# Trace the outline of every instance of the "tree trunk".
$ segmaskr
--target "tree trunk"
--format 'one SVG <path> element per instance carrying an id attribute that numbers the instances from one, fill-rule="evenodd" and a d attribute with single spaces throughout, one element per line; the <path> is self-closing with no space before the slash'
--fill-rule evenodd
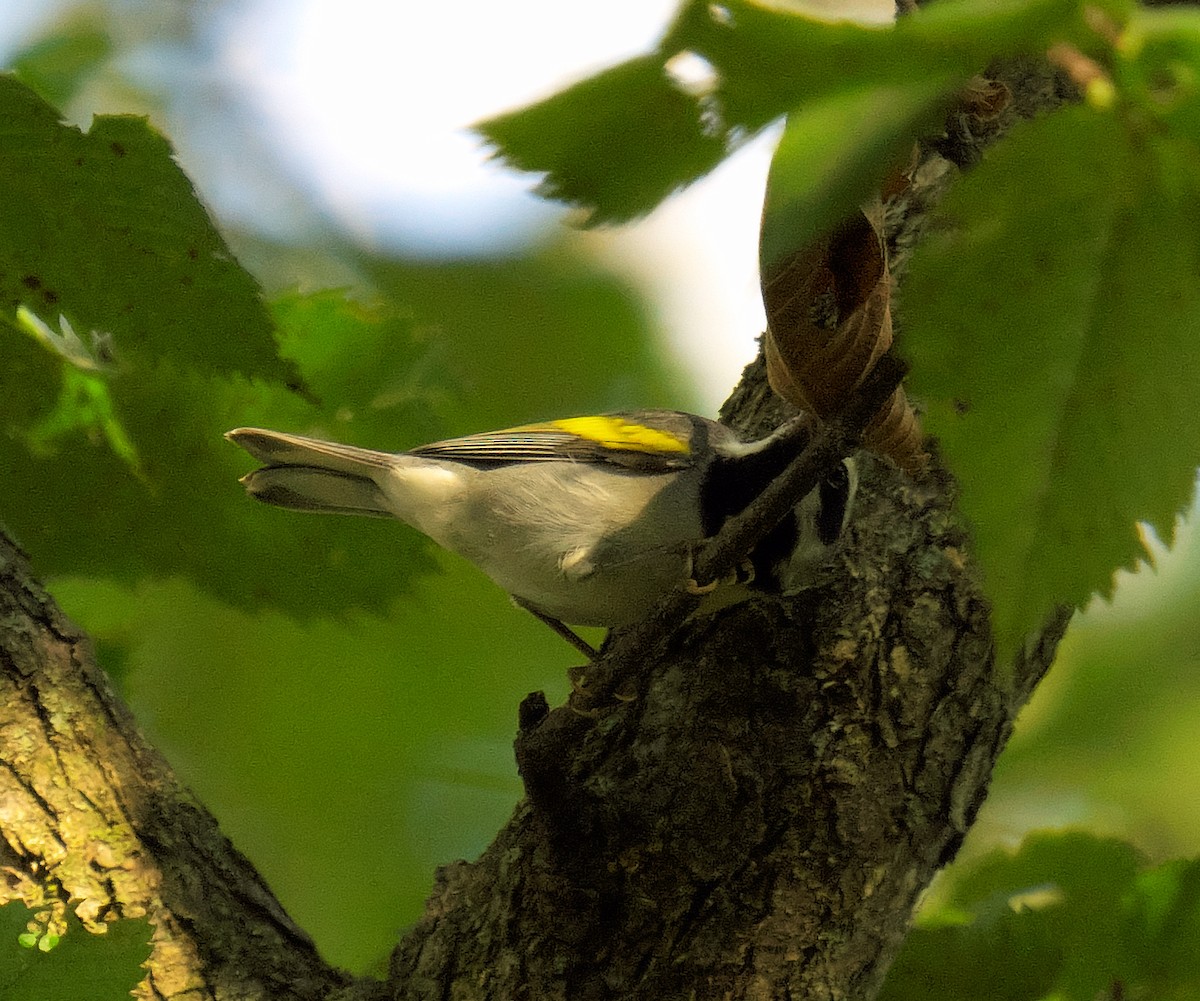
<path id="1" fill-rule="evenodd" d="M 878 469 L 868 480 L 847 546 L 832 577 L 796 601 L 762 600 L 683 627 L 660 659 L 638 667 L 623 696 L 597 707 L 577 692 L 570 705 L 544 713 L 529 704 L 515 748 L 528 796 L 481 860 L 443 868 L 423 919 L 393 955 L 391 986 L 394 998 L 582 999 L 871 998 L 905 932 L 913 904 L 936 871 L 954 855 L 985 794 L 994 761 L 1011 731 L 1012 717 L 1047 666 L 1068 616 L 1058 614 L 1043 640 L 1020 659 L 1013 687 L 999 688 L 993 668 L 988 615 L 939 484 L 913 485 Z"/>

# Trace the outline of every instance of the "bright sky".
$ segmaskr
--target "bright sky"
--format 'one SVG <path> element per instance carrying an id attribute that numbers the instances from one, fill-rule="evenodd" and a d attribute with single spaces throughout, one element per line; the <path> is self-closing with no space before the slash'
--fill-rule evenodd
<path id="1" fill-rule="evenodd" d="M 277 137 L 306 168 L 317 195 L 341 222 L 360 237 L 429 253 L 485 250 L 524 237 L 559 218 L 561 210 L 528 195 L 537 178 L 515 174 L 487 161 L 484 149 L 466 129 L 474 121 L 544 96 L 560 85 L 647 49 L 664 29 L 677 5 L 671 0 L 615 0 L 599 5 L 564 4 L 555 0 L 405 5 L 366 0 L 253 0 L 231 24 L 223 56 Z M 655 304 L 681 363 L 699 385 L 706 408 L 715 410 L 752 354 L 763 320 L 756 279 L 756 232 L 770 143 L 760 143 L 728 167 L 638 225 L 580 235 L 614 268 L 643 288 Z"/>

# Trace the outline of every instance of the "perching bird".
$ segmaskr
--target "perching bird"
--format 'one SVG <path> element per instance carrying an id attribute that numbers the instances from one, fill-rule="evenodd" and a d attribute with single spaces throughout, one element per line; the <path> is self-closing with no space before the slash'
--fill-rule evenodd
<path id="1" fill-rule="evenodd" d="M 475 564 L 526 608 L 555 625 L 623 626 L 645 618 L 664 594 L 689 582 L 692 552 L 730 516 L 742 510 L 794 458 L 795 446 L 785 427 L 763 440 L 744 443 L 722 424 L 678 411 L 647 410 L 571 418 L 441 441 L 399 453 L 380 452 L 271 430 L 240 428 L 226 435 L 265 465 L 242 478 L 249 495 L 267 503 L 296 510 L 396 517 Z M 845 525 L 855 491 L 854 467 L 849 461 L 836 467 L 748 557 L 756 585 L 792 592 L 806 585 Z"/>

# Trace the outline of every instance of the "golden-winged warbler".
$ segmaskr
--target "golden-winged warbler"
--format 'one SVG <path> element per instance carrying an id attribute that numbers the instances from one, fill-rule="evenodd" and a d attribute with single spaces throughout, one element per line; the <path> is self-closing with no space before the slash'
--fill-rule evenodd
<path id="1" fill-rule="evenodd" d="M 643 410 L 558 420 L 436 442 L 399 453 L 375 451 L 281 432 L 251 428 L 232 430 L 226 436 L 264 464 L 241 479 L 250 495 L 267 503 L 296 510 L 396 517 L 475 564 L 524 606 L 544 618 L 577 625 L 619 627 L 645 618 L 663 594 L 689 582 L 692 552 L 730 516 L 743 509 L 795 456 L 795 438 L 785 435 L 788 424 L 767 438 L 747 443 L 715 421 L 677 411 Z M 748 557 L 755 585 L 790 593 L 807 585 L 848 519 L 856 482 L 852 461 L 838 465 Z"/>

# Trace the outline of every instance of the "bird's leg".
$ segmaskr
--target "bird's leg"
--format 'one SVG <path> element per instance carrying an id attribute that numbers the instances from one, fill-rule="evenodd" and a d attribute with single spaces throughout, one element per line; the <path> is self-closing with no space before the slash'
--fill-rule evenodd
<path id="1" fill-rule="evenodd" d="M 695 549 L 689 548 L 685 555 L 685 588 L 688 593 L 695 595 L 705 595 L 714 591 L 720 584 L 720 580 L 714 580 L 702 585 L 695 579 L 694 568 Z"/>
<path id="2" fill-rule="evenodd" d="M 702 596 L 712 593 L 721 585 L 748 585 L 755 579 L 755 571 L 752 561 L 748 558 L 741 560 L 738 565 L 727 577 L 711 581 L 705 584 L 700 584 L 695 578 L 693 570 L 695 551 L 689 551 L 686 556 L 685 579 L 685 589 L 691 594 Z"/>
<path id="3" fill-rule="evenodd" d="M 574 632 L 571 628 L 558 619 L 548 615 L 522 602 L 519 598 L 513 597 L 514 603 L 524 609 L 551 628 L 556 633 L 582 653 L 590 660 L 596 660 L 599 656 L 598 651 Z"/>

